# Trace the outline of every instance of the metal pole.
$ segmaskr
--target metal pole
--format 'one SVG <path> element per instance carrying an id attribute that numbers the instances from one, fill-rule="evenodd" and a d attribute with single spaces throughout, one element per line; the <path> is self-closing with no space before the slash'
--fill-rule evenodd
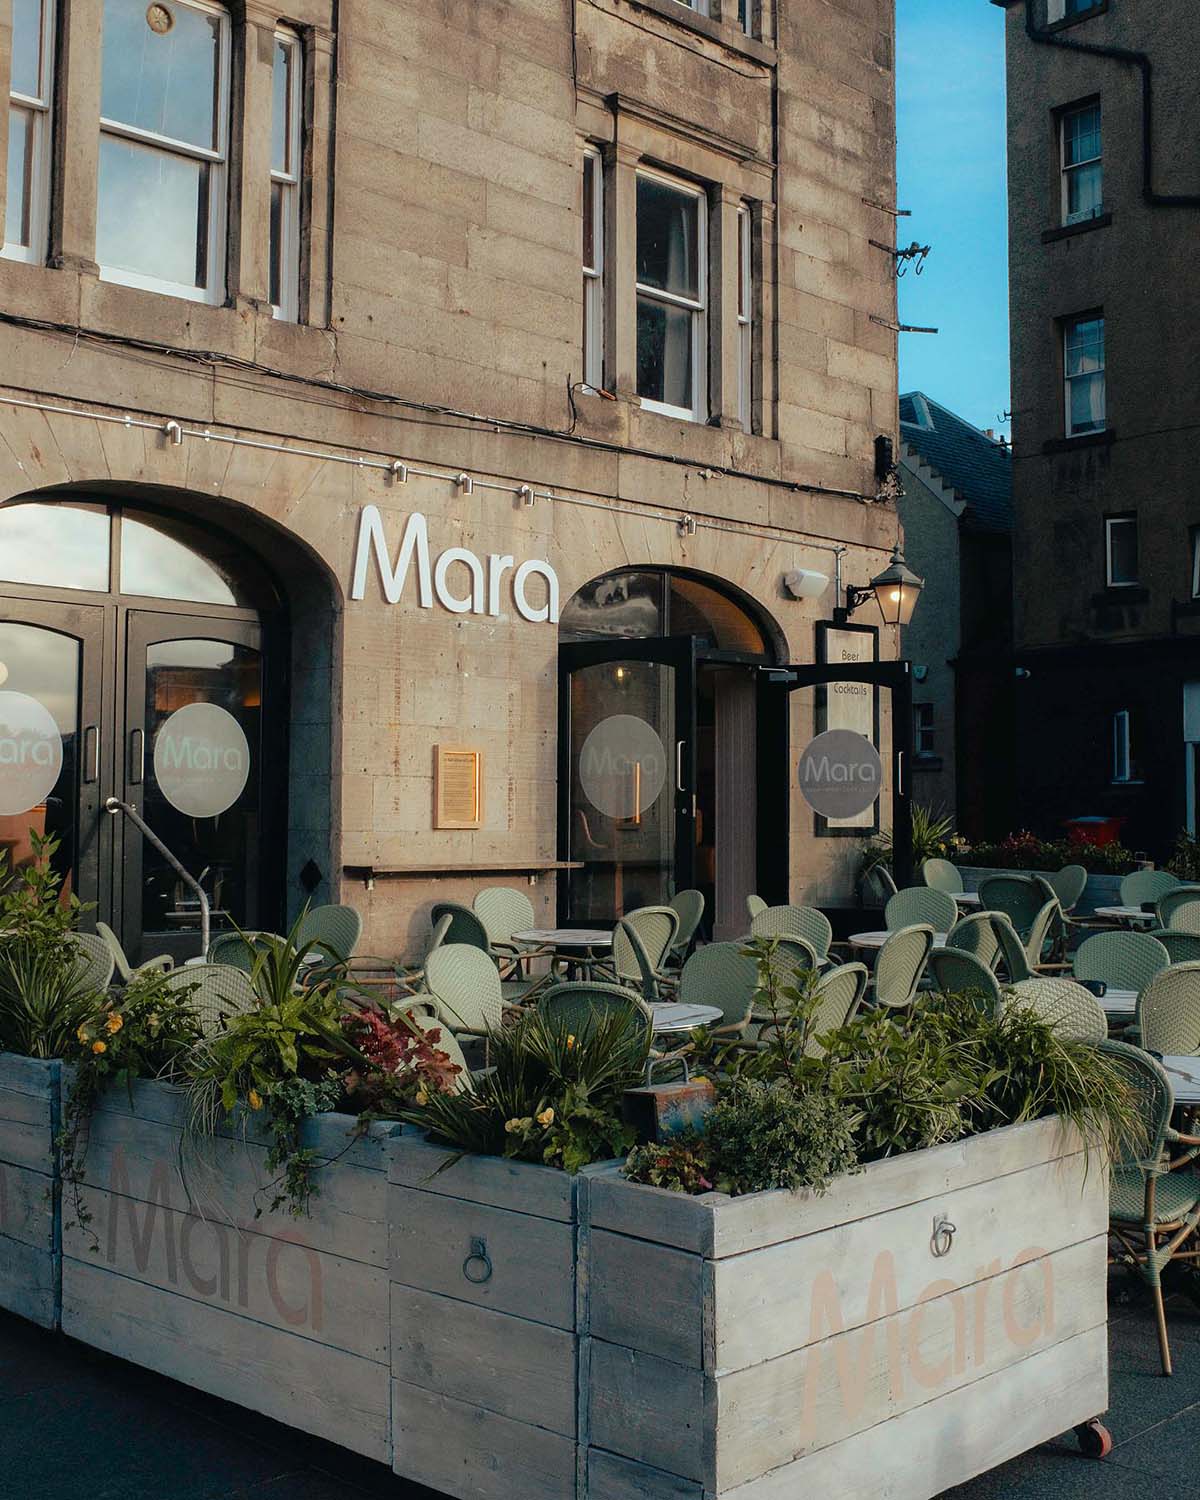
<path id="1" fill-rule="evenodd" d="M 200 882 L 190 875 L 176 857 L 146 823 L 132 805 L 115 797 L 109 797 L 105 804 L 106 810 L 114 816 L 119 812 L 123 813 L 164 858 L 184 883 L 196 893 L 200 904 L 202 949 L 200 958 L 207 958 L 210 940 L 210 909 L 207 896 Z"/>

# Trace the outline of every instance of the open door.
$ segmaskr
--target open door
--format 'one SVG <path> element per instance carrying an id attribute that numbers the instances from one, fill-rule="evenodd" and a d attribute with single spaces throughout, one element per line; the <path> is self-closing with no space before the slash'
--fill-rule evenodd
<path id="1" fill-rule="evenodd" d="M 564 925 L 603 925 L 637 907 L 665 903 L 676 891 L 694 884 L 696 799 L 697 793 L 696 638 L 686 636 L 562 645 L 559 657 L 559 853 L 571 866 L 559 883 L 559 921 Z"/>
<path id="2" fill-rule="evenodd" d="M 912 706 L 911 665 L 908 661 L 846 661 L 759 668 L 760 721 L 759 774 L 760 809 L 787 807 L 799 796 L 802 815 L 799 826 L 804 840 L 847 839 L 865 841 L 882 831 L 890 832 L 893 844 L 893 874 L 899 887 L 912 882 L 911 823 Z M 789 848 L 787 817 L 777 818 L 772 839 L 762 841 L 770 857 L 760 863 L 760 892 L 768 901 L 789 901 L 792 852 Z"/>

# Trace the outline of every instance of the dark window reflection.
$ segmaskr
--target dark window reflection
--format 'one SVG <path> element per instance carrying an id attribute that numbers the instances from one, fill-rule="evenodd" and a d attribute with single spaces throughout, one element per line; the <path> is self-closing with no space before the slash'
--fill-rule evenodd
<path id="1" fill-rule="evenodd" d="M 656 637 L 665 633 L 663 598 L 664 576 L 656 573 L 623 572 L 607 575 L 584 586 L 568 603 L 562 612 L 560 622 L 560 639 L 570 641 L 616 638 L 629 639 Z"/>

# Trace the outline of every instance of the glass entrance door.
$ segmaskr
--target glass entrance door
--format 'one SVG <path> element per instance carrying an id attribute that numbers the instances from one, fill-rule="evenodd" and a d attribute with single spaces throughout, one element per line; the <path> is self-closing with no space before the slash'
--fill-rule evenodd
<path id="1" fill-rule="evenodd" d="M 0 848 L 7 873 L 29 862 L 33 855 L 33 835 L 54 837 L 58 846 L 52 861 L 63 878 L 63 889 L 92 904 L 100 898 L 100 832 L 98 819 L 101 787 L 103 611 L 78 605 L 0 598 Z"/>
<path id="2" fill-rule="evenodd" d="M 271 856 L 262 843 L 263 712 L 264 682 L 261 628 L 251 623 L 130 610 L 127 620 L 123 799 L 136 806 L 145 821 L 203 887 L 210 902 L 213 933 L 234 925 L 251 930 L 260 927 L 261 858 Z M 120 828 L 124 940 L 144 957 L 165 951 L 184 958 L 196 955 L 200 923 L 199 901 L 156 850 L 146 844 L 133 826 L 124 820 Z"/>
<path id="3" fill-rule="evenodd" d="M 578 925 L 606 923 L 637 907 L 665 903 L 677 890 L 689 887 L 694 879 L 697 775 L 696 642 L 691 636 L 653 640 L 579 643 L 560 647 L 560 710 L 559 833 L 561 857 L 573 865 L 559 882 L 560 922 Z"/>

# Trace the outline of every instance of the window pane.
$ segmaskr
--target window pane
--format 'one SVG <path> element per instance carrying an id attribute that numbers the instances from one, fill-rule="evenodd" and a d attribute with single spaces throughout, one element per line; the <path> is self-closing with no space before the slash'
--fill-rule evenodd
<path id="1" fill-rule="evenodd" d="M 1066 371 L 1068 375 L 1082 374 L 1104 369 L 1104 319 L 1090 319 L 1074 323 L 1068 328 L 1066 343 Z"/>
<path id="2" fill-rule="evenodd" d="M 196 548 L 220 545 L 176 521 L 146 517 L 138 521 L 126 516 L 122 521 L 120 584 L 123 593 L 233 606 L 247 601 L 235 592 L 233 567 L 225 568 L 216 560 L 199 552 Z"/>
<path id="3" fill-rule="evenodd" d="M 638 395 L 643 398 L 689 410 L 693 407 L 693 313 L 688 310 L 638 297 L 637 308 Z"/>
<path id="4" fill-rule="evenodd" d="M 1065 165 L 1070 166 L 1093 160 L 1101 155 L 1101 113 L 1098 105 L 1067 114 L 1064 121 L 1064 139 Z"/>
<path id="5" fill-rule="evenodd" d="M 1138 573 L 1137 524 L 1132 520 L 1112 520 L 1108 522 L 1109 540 L 1110 584 L 1136 584 Z"/>
<path id="6" fill-rule="evenodd" d="M 1102 167 L 1098 162 L 1073 169 L 1067 173 L 1067 216 L 1069 223 L 1097 216 L 1102 211 L 1103 180 Z"/>
<path id="7" fill-rule="evenodd" d="M 270 194 L 269 247 L 269 300 L 273 306 L 280 307 L 282 300 L 282 256 L 284 197 L 284 185 L 272 181 Z"/>
<path id="8" fill-rule="evenodd" d="M 699 260 L 698 249 L 699 199 L 654 179 L 639 177 L 637 183 L 637 280 L 642 285 L 699 300 Z"/>
<path id="9" fill-rule="evenodd" d="M 33 127 L 32 112 L 14 106 L 9 113 L 9 132 L 7 178 L 5 236 L 9 244 L 28 247 L 31 239 L 30 221 Z"/>
<path id="10" fill-rule="evenodd" d="M 1098 430 L 1105 425 L 1105 394 L 1104 377 L 1102 373 L 1077 377 L 1070 382 L 1071 432 L 1076 433 Z"/>
<path id="11" fill-rule="evenodd" d="M 0 509 L 0 579 L 23 584 L 105 591 L 109 588 L 109 518 L 104 507 L 86 507 L 56 502 L 9 505 Z"/>
<path id="12" fill-rule="evenodd" d="M 569 641 L 614 638 L 640 638 L 660 636 L 664 633 L 663 616 L 663 578 L 661 574 L 628 572 L 607 575 L 589 583 L 579 590 L 563 609 L 560 622 L 560 640 Z"/>
<path id="13" fill-rule="evenodd" d="M 211 149 L 217 148 L 217 100 L 220 18 L 176 2 L 153 7 L 156 13 L 164 9 L 174 22 L 164 34 L 151 29 L 144 0 L 104 0 L 101 113 L 108 119 Z"/>
<path id="14" fill-rule="evenodd" d="M 97 258 L 103 267 L 120 269 L 187 286 L 204 286 L 206 281 L 209 168 L 206 163 L 109 137 L 101 137 L 97 221 Z"/>
<path id="15" fill-rule="evenodd" d="M 36 98 L 41 98 L 42 9 L 40 0 L 12 0 L 12 45 L 11 90 Z"/>
<path id="16" fill-rule="evenodd" d="M 669 611 L 669 634 L 698 636 L 709 648 L 763 655 L 769 654 L 763 633 L 739 603 L 696 579 L 675 574 L 670 580 Z"/>
<path id="17" fill-rule="evenodd" d="M 291 133 L 289 128 L 292 86 L 292 67 L 293 49 L 276 38 L 274 53 L 272 141 L 272 170 L 289 174 L 294 170 L 291 160 Z"/>
<path id="18" fill-rule="evenodd" d="M 595 158 L 585 155 L 583 163 L 583 263 L 585 267 L 595 268 L 595 229 L 594 218 L 595 196 Z"/>

